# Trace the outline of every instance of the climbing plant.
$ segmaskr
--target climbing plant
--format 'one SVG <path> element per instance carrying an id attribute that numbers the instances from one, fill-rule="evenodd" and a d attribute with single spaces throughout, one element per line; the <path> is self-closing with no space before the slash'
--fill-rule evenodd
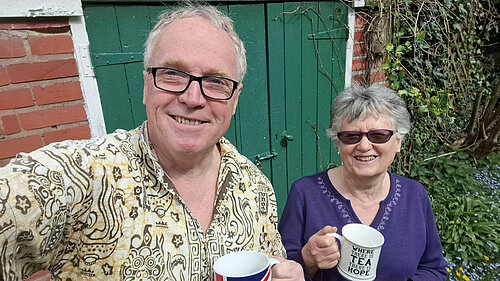
<path id="1" fill-rule="evenodd" d="M 500 1 L 482 0 L 381 0 L 368 2 L 369 7 L 358 12 L 367 20 L 366 38 L 369 65 L 376 65 L 375 61 L 382 61 L 381 68 L 385 71 L 389 86 L 405 99 L 413 121 L 412 131 L 405 141 L 404 147 L 392 167 L 399 173 L 417 180 L 426 186 L 433 206 L 435 216 L 450 274 L 447 280 L 498 280 L 500 232 L 498 225 L 500 219 L 499 190 L 499 181 L 500 87 L 499 62 L 494 60 L 500 52 L 499 37 L 500 16 L 497 9 Z"/>

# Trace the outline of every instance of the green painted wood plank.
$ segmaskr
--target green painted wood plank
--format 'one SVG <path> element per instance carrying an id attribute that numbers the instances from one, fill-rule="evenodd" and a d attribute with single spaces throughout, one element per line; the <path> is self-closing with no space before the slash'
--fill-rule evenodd
<path id="1" fill-rule="evenodd" d="M 282 3 L 276 3 L 267 5 L 268 61 L 268 73 L 270 113 L 271 148 L 279 154 L 272 160 L 272 176 L 271 178 L 277 199 L 279 218 L 281 215 L 285 205 L 290 183 L 287 180 L 287 143 L 281 140 L 280 134 L 286 129 L 285 124 L 285 92 L 284 45 L 284 37 L 283 20 L 280 16 L 284 8 Z"/>
<path id="2" fill-rule="evenodd" d="M 83 8 L 87 32 L 89 37 L 90 47 L 90 51 L 93 53 L 120 53 L 122 52 L 119 40 L 119 36 L 118 23 L 116 17 L 114 6 L 84 6 Z"/>
<path id="3" fill-rule="evenodd" d="M 120 43 L 123 52 L 143 52 L 143 47 L 150 29 L 149 24 L 149 10 L 147 6 L 126 6 L 116 6 L 116 13 L 120 36 Z M 141 124 L 146 118 L 146 114 L 145 107 L 142 102 L 143 98 L 143 71 L 144 67 L 142 62 L 124 64 L 126 80 L 128 87 L 127 95 L 132 113 L 133 125 L 135 127 Z"/>
<path id="4" fill-rule="evenodd" d="M 315 13 L 318 9 L 318 4 L 315 2 L 303 2 L 302 6 L 310 11 L 301 15 L 301 42 L 302 47 L 301 54 L 302 61 L 301 65 L 302 81 L 301 89 L 302 111 L 302 120 L 301 124 L 302 128 L 302 148 L 302 165 L 301 176 L 310 175 L 316 173 L 317 161 L 317 139 L 316 135 L 317 125 L 317 114 L 316 114 L 318 90 L 317 85 L 317 59 L 314 41 L 308 39 L 308 34 L 315 32 L 318 25 L 318 18 Z"/>
<path id="5" fill-rule="evenodd" d="M 126 82 L 126 77 L 124 65 L 113 65 L 111 66 L 94 67 L 94 71 L 98 80 L 98 85 L 100 96 L 107 132 L 112 132 L 119 128 L 129 129 L 134 128 L 133 115 L 128 94 L 128 86 Z M 89 35 L 90 49 L 92 53 L 110 52 L 119 53 L 123 52 L 120 43 L 120 34 L 116 14 L 116 10 L 114 6 L 85 6 L 84 11 L 87 31 Z"/>
<path id="6" fill-rule="evenodd" d="M 345 63 L 347 35 L 344 39 L 334 39 L 331 44 L 331 71 L 337 74 L 332 76 L 333 80 L 330 97 L 330 104 L 332 104 L 335 97 L 344 89 L 345 81 Z M 331 20 L 331 29 L 346 27 L 348 10 L 342 3 L 332 2 L 328 4 L 331 6 L 329 16 Z M 330 143 L 330 159 L 329 163 L 324 163 L 337 166 L 341 164 L 340 158 L 337 152 L 336 145 L 325 137 L 324 143 Z M 324 114 L 325 118 L 321 118 L 325 120 L 324 128 L 325 127 L 329 126 L 329 122 L 331 109 L 331 105 L 328 109 L 319 109 L 318 112 Z M 326 122 L 326 116 L 328 116 L 328 122 Z"/>
<path id="7" fill-rule="evenodd" d="M 340 75 L 340 73 L 332 68 L 332 40 L 314 40 L 319 50 L 319 66 L 318 71 L 320 71 L 318 79 L 318 85 L 320 94 L 318 98 L 318 106 L 316 110 L 318 117 L 318 132 L 320 136 L 319 143 L 321 159 L 318 165 L 318 170 L 322 170 L 327 168 L 331 160 L 331 152 L 332 144 L 326 136 L 325 130 L 329 125 L 332 101 L 332 78 Z M 331 17 L 332 13 L 332 6 L 330 2 L 321 2 L 319 6 L 320 15 L 319 13 L 318 31 L 332 30 L 333 26 Z"/>
<path id="8" fill-rule="evenodd" d="M 150 29 L 149 24 L 149 10 L 147 6 L 132 6 L 127 5 L 116 7 L 116 13 L 120 36 L 120 43 L 123 52 L 142 52 L 144 44 Z M 128 88 L 127 96 L 129 100 L 134 127 L 140 125 L 146 118 L 146 114 L 145 107 L 142 102 L 143 98 L 143 71 L 144 67 L 142 62 L 124 64 L 126 81 Z M 122 97 L 126 94 L 122 92 Z"/>
<path id="9" fill-rule="evenodd" d="M 287 177 L 290 184 L 302 176 L 302 154 L 301 150 L 302 146 L 302 119 L 301 80 L 301 47 L 301 24 L 302 16 L 298 13 L 289 13 L 295 11 L 300 4 L 292 3 L 284 3 L 284 12 L 287 13 L 283 15 L 284 20 L 285 42 L 285 65 L 286 115 L 286 128 L 287 132 L 296 137 L 294 141 L 288 142 L 287 149 Z"/>
<path id="10" fill-rule="evenodd" d="M 247 58 L 248 64 L 246 77 L 243 82 L 243 90 L 239 98 L 240 102 L 239 113 L 241 128 L 240 152 L 249 157 L 268 152 L 270 151 L 269 130 L 268 96 L 267 85 L 265 23 L 264 12 L 264 5 L 260 4 L 232 5 L 229 8 L 229 15 L 233 20 L 235 25 L 235 29 L 244 43 L 247 51 Z M 270 161 L 266 160 L 261 163 L 264 173 L 270 177 Z"/>
<path id="11" fill-rule="evenodd" d="M 122 98 L 115 93 L 124 93 L 128 92 L 128 87 L 126 83 L 123 83 L 126 79 L 124 70 L 122 65 L 115 65 L 109 66 L 95 68 L 96 77 L 101 77 L 98 83 L 102 108 L 107 132 L 109 133 L 114 131 L 117 129 L 131 129 L 135 127 L 132 116 L 132 111 L 130 107 L 130 101 L 126 98 Z"/>

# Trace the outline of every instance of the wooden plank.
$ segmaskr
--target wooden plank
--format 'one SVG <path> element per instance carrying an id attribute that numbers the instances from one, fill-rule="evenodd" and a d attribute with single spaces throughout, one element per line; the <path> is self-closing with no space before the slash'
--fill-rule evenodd
<path id="1" fill-rule="evenodd" d="M 120 42 L 123 52 L 139 52 L 143 51 L 143 47 L 150 29 L 149 24 L 149 10 L 147 6 L 130 6 L 116 6 L 116 11 L 120 37 Z M 135 127 L 139 126 L 146 118 L 146 112 L 145 107 L 142 102 L 143 100 L 143 90 L 144 86 L 143 73 L 144 67 L 142 62 L 124 64 L 126 81 L 128 88 L 127 93 L 132 113 L 133 125 Z"/>
<path id="2" fill-rule="evenodd" d="M 233 20 L 235 25 L 235 29 L 240 38 L 244 42 L 247 53 L 247 60 L 248 64 L 246 77 L 243 82 L 244 87 L 239 98 L 240 103 L 239 112 L 241 131 L 241 138 L 239 143 L 239 147 L 240 152 L 250 158 L 263 153 L 270 152 L 269 129 L 269 121 L 268 104 L 266 46 L 265 30 L 264 5 L 260 4 L 246 4 L 244 5 L 233 5 L 229 6 L 229 15 Z M 270 160 L 261 161 L 263 171 L 269 178 L 271 171 Z"/>
<path id="3" fill-rule="evenodd" d="M 125 70 L 123 65 L 112 65 L 108 66 L 95 67 L 94 71 L 98 80 L 98 84 L 102 108 L 107 132 L 112 132 L 118 128 L 129 129 L 135 128 L 132 116 L 133 116 L 129 98 L 123 93 L 128 93 L 128 86 L 126 83 L 126 78 Z M 91 53 L 114 52 L 118 53 L 122 52 L 122 48 L 120 44 L 120 33 L 118 27 L 118 23 L 114 6 L 85 6 L 84 11 L 87 31 L 89 35 L 90 49 Z"/>
<path id="4" fill-rule="evenodd" d="M 302 57 L 301 68 L 302 77 L 301 82 L 302 117 L 301 128 L 302 132 L 301 136 L 302 140 L 301 144 L 302 166 L 301 175 L 304 176 L 314 174 L 317 170 L 317 137 L 316 133 L 317 129 L 317 116 L 316 112 L 318 103 L 317 98 L 318 94 L 317 81 L 317 58 L 314 41 L 308 39 L 308 34 L 315 32 L 318 27 L 318 18 L 315 12 L 318 10 L 318 5 L 315 1 L 310 3 L 302 3 L 301 6 L 309 11 L 301 14 L 301 39 L 300 43 L 302 46 L 301 59 Z"/>
<path id="5" fill-rule="evenodd" d="M 123 69 L 123 65 L 114 65 L 108 66 L 98 67 L 94 69 L 96 77 L 100 77 L 98 83 L 103 113 L 106 125 L 106 129 L 108 133 L 115 131 L 117 129 L 131 129 L 135 127 L 132 116 L 132 112 L 128 98 L 122 98 L 116 93 L 124 93 L 128 92 L 128 85 L 123 81 L 126 81 L 125 73 Z"/>
<path id="6" fill-rule="evenodd" d="M 282 3 L 267 4 L 267 33 L 272 36 L 268 36 L 268 65 L 269 87 L 270 121 L 271 143 L 271 148 L 279 154 L 272 160 L 272 174 L 271 178 L 277 199 L 278 209 L 278 215 L 281 216 L 286 202 L 290 183 L 287 180 L 287 153 L 287 143 L 281 140 L 281 133 L 286 130 L 285 123 L 285 84 L 284 53 L 284 39 L 283 18 L 280 16 L 284 8 Z"/>
<path id="7" fill-rule="evenodd" d="M 284 17 L 285 55 L 285 89 L 286 93 L 285 97 L 286 117 L 286 131 L 291 135 L 295 136 L 295 140 L 287 143 L 287 181 L 290 184 L 302 176 L 302 155 L 301 151 L 302 145 L 302 125 L 303 120 L 301 114 L 302 107 L 301 92 L 301 53 L 302 55 L 301 47 L 301 22 L 302 16 L 298 13 L 293 13 L 300 4 L 292 3 L 284 3 Z"/>
<path id="8" fill-rule="evenodd" d="M 337 39 L 333 40 L 331 49 L 332 65 L 331 67 L 332 71 L 337 71 L 338 74 L 333 76 L 332 90 L 331 95 L 331 105 L 334 99 L 345 87 L 345 81 L 346 49 L 347 37 L 344 39 Z M 341 3 L 333 2 L 329 4 L 332 6 L 332 28 L 337 28 L 344 27 L 348 20 L 348 9 Z M 341 165 L 341 161 L 337 151 L 336 145 L 332 144 L 330 152 L 330 163 L 336 166 Z"/>
<path id="9" fill-rule="evenodd" d="M 315 42 L 319 52 L 319 63 L 318 72 L 319 70 L 318 85 L 320 94 L 318 98 L 318 106 L 316 110 L 318 115 L 318 133 L 320 133 L 319 145 L 321 158 L 318 164 L 318 170 L 323 170 L 327 168 L 331 161 L 331 152 L 332 144 L 326 136 L 325 130 L 329 125 L 332 101 L 332 78 L 341 74 L 332 67 L 332 39 L 329 40 L 315 40 Z M 332 6 L 330 2 L 321 2 L 319 6 L 320 15 L 319 13 L 318 31 L 324 31 L 331 30 L 333 26 L 331 17 L 332 13 Z"/>

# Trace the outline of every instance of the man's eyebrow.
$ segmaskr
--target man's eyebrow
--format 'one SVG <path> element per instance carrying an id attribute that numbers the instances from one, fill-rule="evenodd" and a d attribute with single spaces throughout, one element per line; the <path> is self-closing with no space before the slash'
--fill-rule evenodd
<path id="1" fill-rule="evenodd" d="M 161 64 L 161 67 L 169 67 L 174 68 L 185 71 L 189 73 L 188 69 L 185 63 L 181 61 L 177 60 L 167 60 Z M 229 74 L 218 69 L 214 68 L 213 69 L 209 69 L 202 74 L 202 76 L 218 76 L 230 78 Z"/>

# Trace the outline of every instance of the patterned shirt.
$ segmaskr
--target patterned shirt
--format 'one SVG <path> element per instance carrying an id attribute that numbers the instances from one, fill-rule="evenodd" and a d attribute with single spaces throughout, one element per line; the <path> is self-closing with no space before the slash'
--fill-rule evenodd
<path id="1" fill-rule="evenodd" d="M 216 200 L 212 222 L 206 234 L 177 192 L 170 179 L 162 169 L 147 135 L 147 121 L 139 127 L 130 131 L 119 130 L 103 137 L 87 140 L 55 143 L 28 154 L 21 153 L 6 166 L 0 169 L 0 270 L 4 280 L 22 280 L 40 269 L 50 269 L 55 280 L 213 280 L 212 265 L 216 259 L 225 254 L 240 250 L 254 250 L 264 252 L 271 256 L 286 256 L 277 229 L 277 210 L 275 196 L 270 182 L 254 164 L 237 152 L 236 148 L 223 138 L 218 143 L 222 157 L 218 176 Z"/>

